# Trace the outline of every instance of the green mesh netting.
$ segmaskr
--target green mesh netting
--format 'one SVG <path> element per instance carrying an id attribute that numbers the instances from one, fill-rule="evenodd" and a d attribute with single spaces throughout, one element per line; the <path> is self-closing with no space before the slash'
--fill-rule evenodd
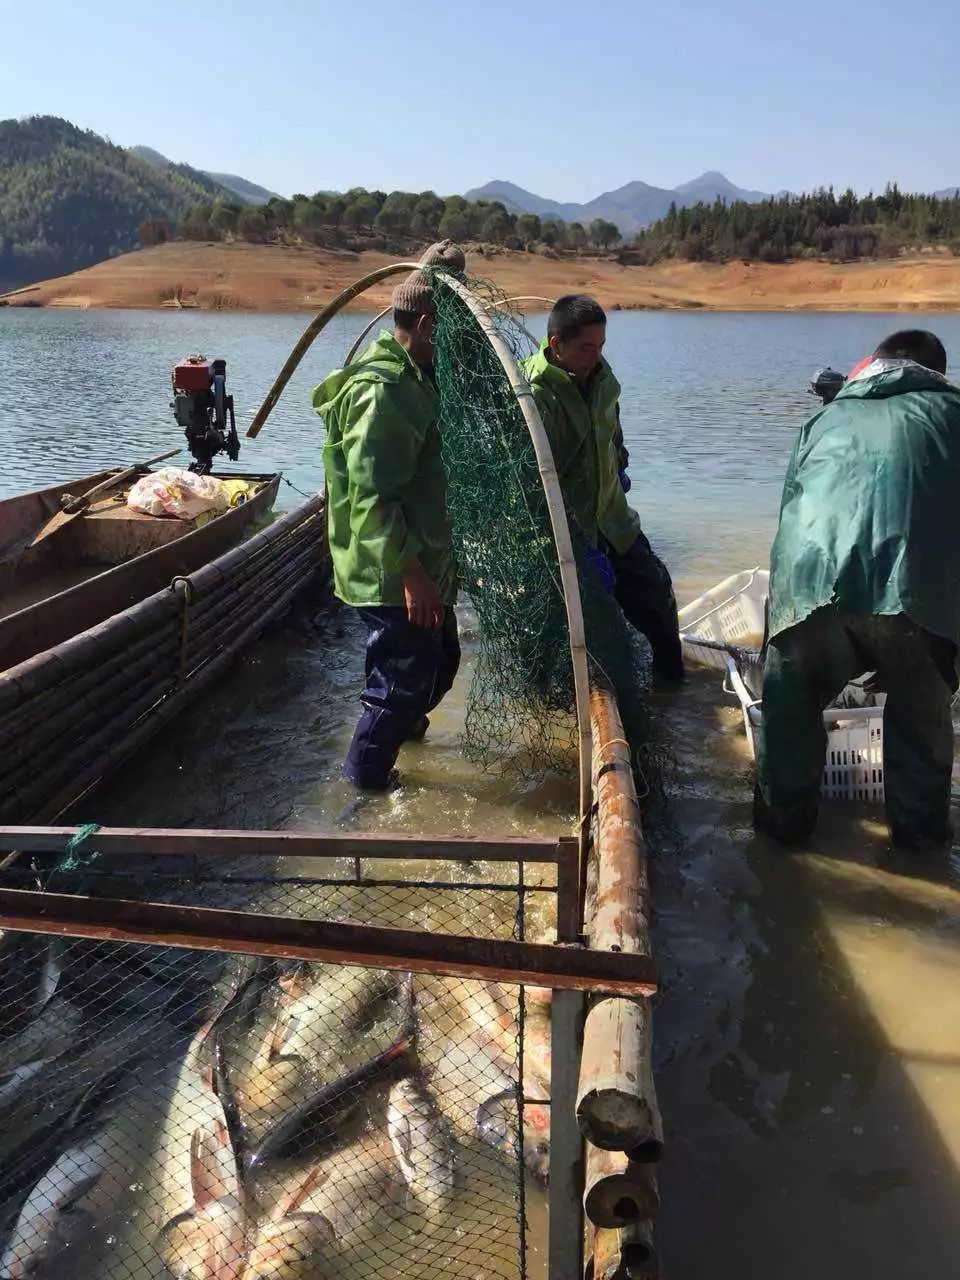
<path id="1" fill-rule="evenodd" d="M 531 776 L 547 768 L 570 769 L 576 761 L 576 723 L 569 639 L 556 553 L 546 501 L 529 432 L 503 367 L 468 307 L 454 292 L 438 283 L 435 343 L 443 455 L 447 478 L 447 498 L 462 586 L 478 617 L 479 652 L 467 706 L 463 749 L 469 758 L 492 770 L 516 770 Z M 571 520 L 583 605 L 592 686 L 603 685 L 614 690 L 634 752 L 646 743 L 650 666 L 648 645 L 629 624 L 586 560 L 583 539 Z M 518 317 L 502 306 L 505 297 L 484 281 L 471 280 L 468 285 L 489 311 L 499 331 L 518 361 L 533 352 L 534 342 Z"/>

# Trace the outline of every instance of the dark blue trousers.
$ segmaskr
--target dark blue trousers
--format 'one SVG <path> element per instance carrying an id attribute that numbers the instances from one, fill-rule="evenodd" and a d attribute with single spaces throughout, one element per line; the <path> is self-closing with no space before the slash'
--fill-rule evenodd
<path id="1" fill-rule="evenodd" d="M 439 703 L 452 686 L 459 666 L 461 654 L 454 608 L 447 607 L 442 628 L 430 630 L 414 626 L 408 621 L 405 608 L 398 606 L 382 606 L 357 609 L 368 630 L 366 650 L 366 684 L 360 699 L 364 708 L 343 766 L 343 776 L 362 788 L 386 790 L 401 744 L 415 734 L 424 717 Z"/>
<path id="2" fill-rule="evenodd" d="M 629 550 L 621 555 L 610 548 L 608 554 L 616 576 L 614 595 L 628 621 L 647 638 L 652 648 L 654 672 L 672 681 L 682 680 L 684 672 L 677 613 L 677 606 L 670 575 L 664 564 L 654 553 L 646 537 L 641 533 Z"/>

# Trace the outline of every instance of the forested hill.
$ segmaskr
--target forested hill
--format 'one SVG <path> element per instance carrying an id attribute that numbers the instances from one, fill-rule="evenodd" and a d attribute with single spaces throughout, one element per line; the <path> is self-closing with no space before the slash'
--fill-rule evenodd
<path id="1" fill-rule="evenodd" d="M 669 258 L 722 262 L 736 258 L 774 262 L 808 258 L 832 261 L 896 257 L 902 252 L 936 249 L 960 255 L 960 191 L 947 191 L 932 195 L 902 193 L 895 184 L 889 184 L 882 195 L 858 197 L 850 189 L 838 197 L 832 188 L 805 195 L 768 199 L 758 203 L 720 201 L 683 208 L 672 205 L 667 215 L 637 235 L 633 248 L 623 255 L 631 261 L 650 264 Z"/>
<path id="2" fill-rule="evenodd" d="M 96 135 L 57 117 L 41 117 L 0 121 L 0 287 L 11 287 L 78 269 L 138 246 L 138 227 L 145 219 L 161 217 L 175 222 L 189 204 L 230 194 L 207 176 L 184 165 L 161 169 Z"/>

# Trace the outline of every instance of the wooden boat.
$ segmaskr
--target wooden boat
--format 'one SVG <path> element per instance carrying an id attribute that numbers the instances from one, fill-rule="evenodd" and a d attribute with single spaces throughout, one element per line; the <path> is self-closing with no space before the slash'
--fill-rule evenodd
<path id="1" fill-rule="evenodd" d="M 255 486 L 255 497 L 196 528 L 191 521 L 139 513 L 126 505 L 126 494 L 145 467 L 101 492 L 89 508 L 45 541 L 29 545 L 48 519 L 61 510 L 62 496 L 82 494 L 122 473 L 117 468 L 65 482 L 46 489 L 0 501 L 0 672 L 106 619 L 169 584 L 173 578 L 193 572 L 236 545 L 267 516 L 278 494 L 279 474 L 222 473 L 218 478 L 243 478 Z"/>
<path id="2" fill-rule="evenodd" d="M 274 519 L 268 514 L 277 494 L 280 475 L 242 475 L 256 487 L 254 497 L 198 527 L 176 518 L 143 515 L 129 509 L 124 498 L 136 474 L 108 471 L 0 502 L 0 822 L 44 821 L 64 812 L 195 700 L 197 691 L 221 672 L 326 566 L 324 499 L 321 493 Z M 84 493 L 116 473 L 117 483 L 45 540 L 35 542 L 38 531 L 61 509 L 62 495 Z"/>

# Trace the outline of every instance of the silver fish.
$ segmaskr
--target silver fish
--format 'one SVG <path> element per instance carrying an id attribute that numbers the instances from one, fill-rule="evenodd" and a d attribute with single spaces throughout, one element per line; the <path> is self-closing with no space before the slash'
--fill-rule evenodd
<path id="1" fill-rule="evenodd" d="M 522 1141 L 517 1131 L 517 1009 L 515 989 L 450 979 L 419 979 L 418 989 L 422 991 L 420 1057 L 432 1090 L 444 1114 L 449 1117 L 459 1142 L 468 1143 L 478 1138 L 514 1161 L 522 1154 L 527 1165 L 540 1180 L 546 1180 L 549 1167 L 549 1107 L 541 1104 L 549 1098 L 549 999 L 537 989 L 529 989 L 525 1030 L 530 1029 L 530 1053 L 525 1042 L 524 1096 L 531 1100 L 523 1109 Z"/>
<path id="2" fill-rule="evenodd" d="M 397 1082 L 390 1090 L 387 1115 L 388 1133 L 398 1164 L 412 1196 L 429 1216 L 436 1218 L 448 1206 L 454 1183 L 453 1145 L 448 1125 L 421 1080 L 415 1077 L 408 1077 Z"/>
<path id="3" fill-rule="evenodd" d="M 197 1074 L 195 1045 L 186 1060 L 164 1070 L 142 1064 L 127 1080 L 128 1089 L 97 1127 L 64 1152 L 29 1194 L 0 1263 L 0 1274 L 13 1280 L 29 1276 L 52 1280 L 156 1280 L 171 1273 L 186 1280 L 239 1280 L 246 1253 L 246 1214 L 223 1110 L 204 1076 Z"/>

